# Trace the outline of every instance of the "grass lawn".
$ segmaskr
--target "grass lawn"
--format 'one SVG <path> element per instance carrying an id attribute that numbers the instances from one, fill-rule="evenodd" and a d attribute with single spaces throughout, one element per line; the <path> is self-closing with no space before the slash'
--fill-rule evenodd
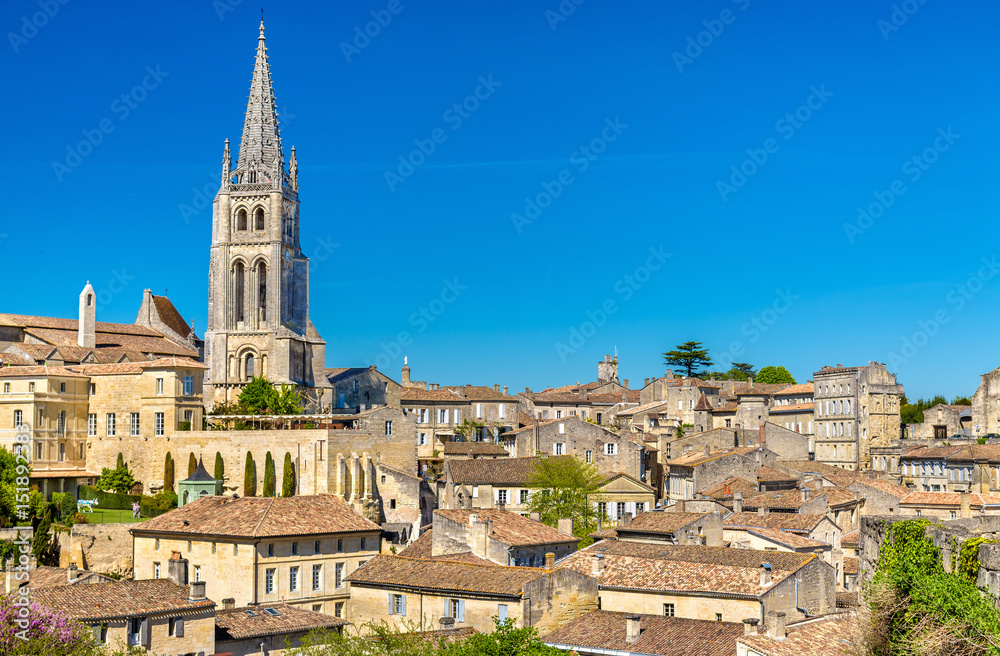
<path id="1" fill-rule="evenodd" d="M 92 514 L 88 513 L 84 514 L 90 524 L 129 523 L 135 523 L 144 521 L 148 518 L 133 519 L 131 510 L 119 510 L 95 508 Z"/>

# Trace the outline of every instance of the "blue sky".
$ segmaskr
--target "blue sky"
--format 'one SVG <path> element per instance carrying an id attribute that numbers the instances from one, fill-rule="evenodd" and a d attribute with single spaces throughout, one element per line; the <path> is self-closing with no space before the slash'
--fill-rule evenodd
<path id="1" fill-rule="evenodd" d="M 328 366 L 378 365 L 397 378 L 405 354 L 416 378 L 447 384 L 479 383 L 538 388 L 594 379 L 598 360 L 618 347 L 622 377 L 636 383 L 664 372 L 660 353 L 685 340 L 703 341 L 718 359 L 784 365 L 801 381 L 823 365 L 888 362 L 911 396 L 973 394 L 981 374 L 1000 364 L 997 228 L 998 77 L 997 3 L 906 2 L 771 3 L 749 0 L 698 3 L 530 1 L 481 2 L 367 1 L 322 4 L 287 2 L 266 9 L 268 44 L 285 148 L 298 147 L 303 249 L 312 258 L 311 317 L 327 341 Z M 88 278 L 100 294 L 99 320 L 132 322 L 146 287 L 165 292 L 202 333 L 206 324 L 210 199 L 217 189 L 224 138 L 238 143 L 257 39 L 259 5 L 231 0 L 172 3 L 10 2 L 0 7 L 6 136 L 0 159 L 7 218 L 0 227 L 7 277 L 0 289 L 0 311 L 74 317 L 78 293 Z"/>

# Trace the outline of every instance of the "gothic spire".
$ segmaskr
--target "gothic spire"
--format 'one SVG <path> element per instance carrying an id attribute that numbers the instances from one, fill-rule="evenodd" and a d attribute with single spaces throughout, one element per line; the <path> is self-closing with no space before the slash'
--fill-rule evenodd
<path id="1" fill-rule="evenodd" d="M 264 23 L 261 19 L 259 38 L 252 80 L 246 110 L 245 119 L 237 165 L 244 170 L 251 164 L 256 164 L 258 169 L 270 169 L 277 160 L 283 168 L 283 155 L 277 118 L 276 103 L 273 91 L 264 33 Z M 280 180 L 281 171 L 272 171 Z"/>

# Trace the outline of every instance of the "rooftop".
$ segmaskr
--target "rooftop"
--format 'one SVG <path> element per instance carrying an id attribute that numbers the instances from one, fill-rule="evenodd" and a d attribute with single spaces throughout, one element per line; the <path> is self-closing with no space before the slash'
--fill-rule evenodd
<path id="1" fill-rule="evenodd" d="M 454 459 L 446 462 L 451 474 L 452 480 L 457 484 L 529 485 L 535 478 L 538 470 L 537 465 L 541 461 L 540 457 Z M 551 458 L 569 459 L 573 456 L 550 456 Z"/>
<path id="2" fill-rule="evenodd" d="M 599 610 L 590 612 L 574 620 L 542 638 L 543 642 L 568 650 L 578 646 L 588 649 L 614 650 L 614 654 L 631 652 L 659 656 L 687 656 L 691 654 L 702 656 L 730 656 L 735 653 L 735 640 L 744 633 L 742 625 L 737 623 L 687 619 L 657 615 L 640 615 L 640 638 L 631 644 L 626 641 L 626 619 L 632 614 Z"/>
<path id="3" fill-rule="evenodd" d="M 44 607 L 61 612 L 78 621 L 92 621 L 141 615 L 176 614 L 181 611 L 211 610 L 216 603 L 207 599 L 196 601 L 189 601 L 189 586 L 179 586 L 166 579 L 116 581 L 86 585 L 66 585 L 32 590 L 32 599 Z"/>
<path id="4" fill-rule="evenodd" d="M 444 444 L 443 453 L 450 456 L 460 455 L 469 456 L 477 455 L 500 456 L 508 456 L 509 454 L 505 448 L 497 444 L 490 442 L 457 442 L 451 441 Z"/>
<path id="5" fill-rule="evenodd" d="M 308 631 L 319 628 L 333 629 L 351 624 L 343 619 L 308 610 L 303 607 L 283 604 L 267 604 L 250 607 L 215 610 L 216 640 L 240 640 L 270 635 L 278 635 Z"/>
<path id="6" fill-rule="evenodd" d="M 486 508 L 478 509 L 434 510 L 434 515 L 456 522 L 465 526 L 469 526 L 471 515 L 477 515 L 480 522 L 489 520 L 492 524 L 492 538 L 511 546 L 528 546 L 579 542 L 579 538 L 567 535 L 545 524 L 526 518 L 515 512 Z"/>
<path id="7" fill-rule="evenodd" d="M 694 522 L 710 517 L 713 513 L 696 513 L 661 511 L 651 511 L 637 514 L 627 526 L 618 528 L 618 533 L 630 532 L 641 533 L 670 534 Z"/>
<path id="8" fill-rule="evenodd" d="M 739 642 L 749 646 L 755 652 L 764 656 L 846 656 L 857 652 L 852 643 L 854 628 L 851 619 L 842 615 L 814 619 L 787 626 L 787 637 L 783 640 L 775 640 L 763 634 L 737 637 Z"/>
<path id="9" fill-rule="evenodd" d="M 955 492 L 912 492 L 900 500 L 900 505 L 927 506 L 945 506 L 957 508 L 961 505 L 961 493 Z M 970 493 L 970 504 L 971 508 L 1000 507 L 1000 497 L 985 495 L 977 493 Z"/>
<path id="10" fill-rule="evenodd" d="M 133 534 L 158 533 L 169 533 L 249 538 L 328 534 L 381 531 L 380 527 L 359 515 L 339 497 L 327 494 L 307 496 L 262 498 L 258 497 L 245 497 L 207 496 L 135 526 L 131 529 Z"/>
<path id="11" fill-rule="evenodd" d="M 355 585 L 389 586 L 407 588 L 419 588 L 455 592 L 461 592 L 520 597 L 525 584 L 545 574 L 547 570 L 539 568 L 515 567 L 458 562 L 450 560 L 381 555 L 372 559 L 349 575 L 346 580 Z"/>
<path id="12" fill-rule="evenodd" d="M 775 528 L 790 531 L 808 533 L 815 529 L 827 516 L 823 514 L 777 513 L 769 513 L 763 516 L 757 513 L 744 512 L 740 513 L 734 513 L 723 519 L 724 528 L 741 527 Z"/>

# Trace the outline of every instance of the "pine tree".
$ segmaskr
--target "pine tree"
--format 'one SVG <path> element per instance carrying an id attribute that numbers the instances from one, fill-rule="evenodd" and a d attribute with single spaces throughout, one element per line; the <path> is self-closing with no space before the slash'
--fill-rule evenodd
<path id="1" fill-rule="evenodd" d="M 247 452 L 244 476 L 244 496 L 248 497 L 252 497 L 256 496 L 256 466 L 252 455 L 249 451 Z"/>
<path id="2" fill-rule="evenodd" d="M 283 473 L 282 496 L 285 497 L 292 497 L 295 493 L 296 482 L 293 462 L 290 453 L 286 453 L 283 466 Z"/>
<path id="3" fill-rule="evenodd" d="M 164 480 L 163 489 L 166 491 L 173 491 L 175 482 L 174 463 L 171 455 L 168 451 L 165 458 L 164 475 Z"/>
<path id="4" fill-rule="evenodd" d="M 193 475 L 197 467 L 198 462 L 193 452 L 191 452 L 189 456 L 188 477 Z"/>
<path id="5" fill-rule="evenodd" d="M 275 475 L 274 460 L 269 450 L 266 454 L 265 463 L 265 468 L 262 495 L 264 497 L 274 497 L 276 480 Z"/>
<path id="6" fill-rule="evenodd" d="M 217 452 L 215 457 L 214 474 L 214 478 L 219 481 L 224 481 L 224 462 L 220 452 Z"/>
<path id="7" fill-rule="evenodd" d="M 710 367 L 714 363 L 709 356 L 709 349 L 702 349 L 702 342 L 689 341 L 677 346 L 676 350 L 663 353 L 664 363 L 668 366 L 675 366 L 683 369 L 687 378 L 703 375 L 703 367 Z"/>
<path id="8" fill-rule="evenodd" d="M 120 451 L 117 456 L 116 467 L 116 469 L 121 469 L 125 467 L 124 459 L 123 455 Z"/>

